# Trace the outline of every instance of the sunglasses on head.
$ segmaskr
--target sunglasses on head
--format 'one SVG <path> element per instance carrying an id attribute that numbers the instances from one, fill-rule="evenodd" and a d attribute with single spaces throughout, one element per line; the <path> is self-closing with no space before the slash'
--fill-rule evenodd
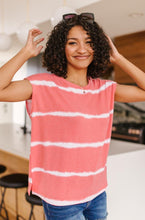
<path id="1" fill-rule="evenodd" d="M 94 14 L 92 13 L 82 13 L 79 15 L 78 15 L 74 13 L 70 13 L 68 14 L 64 14 L 63 16 L 63 20 L 68 20 L 78 16 L 84 20 L 88 22 L 93 24 L 94 20 Z"/>

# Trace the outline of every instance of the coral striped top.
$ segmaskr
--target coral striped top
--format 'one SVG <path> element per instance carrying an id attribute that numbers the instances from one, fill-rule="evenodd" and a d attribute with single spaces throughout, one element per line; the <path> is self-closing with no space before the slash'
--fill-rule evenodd
<path id="1" fill-rule="evenodd" d="M 88 85 L 82 88 L 64 79 L 53 74 L 45 73 L 29 76 L 28 79 L 32 85 L 33 88 L 32 99 L 27 101 L 27 110 L 31 119 L 31 144 L 29 172 L 29 192 L 31 189 L 33 193 L 37 195 L 50 204 L 62 206 L 86 202 L 94 198 L 106 189 L 107 185 L 107 173 L 106 164 L 110 141 L 113 114 L 114 100 L 114 96 L 116 85 L 114 81 L 95 79 L 89 79 Z"/>

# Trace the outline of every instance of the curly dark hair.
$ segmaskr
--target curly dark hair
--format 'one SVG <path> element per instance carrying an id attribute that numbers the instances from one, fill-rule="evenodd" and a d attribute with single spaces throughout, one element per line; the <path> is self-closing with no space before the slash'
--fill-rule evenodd
<path id="1" fill-rule="evenodd" d="M 105 34 L 103 30 L 96 22 L 90 23 L 84 20 L 81 16 L 78 15 L 68 20 L 63 20 L 56 25 L 52 31 L 46 44 L 46 48 L 42 56 L 42 60 L 43 66 L 47 68 L 47 70 L 53 73 L 58 76 L 65 78 L 67 77 L 67 61 L 65 53 L 65 46 L 67 41 L 67 37 L 68 33 L 72 27 L 77 26 L 82 26 L 83 28 L 87 33 L 90 37 L 92 42 L 92 47 L 94 51 L 94 55 L 92 63 L 88 66 L 87 76 L 93 78 L 102 77 L 104 74 L 107 67 L 110 62 L 110 54 L 109 56 L 110 47 L 108 41 L 108 39 Z"/>

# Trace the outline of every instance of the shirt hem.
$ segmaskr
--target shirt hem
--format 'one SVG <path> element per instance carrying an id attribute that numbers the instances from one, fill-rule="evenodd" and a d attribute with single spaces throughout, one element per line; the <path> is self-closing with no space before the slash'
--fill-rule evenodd
<path id="1" fill-rule="evenodd" d="M 46 198 L 39 194 L 33 191 L 31 192 L 34 194 L 39 197 L 47 203 L 48 203 L 52 205 L 58 206 L 73 205 L 83 203 L 88 202 L 92 200 L 96 197 L 98 196 L 105 191 L 106 191 L 107 187 L 105 187 L 105 188 L 97 193 L 85 198 L 86 199 L 74 201 L 68 201 L 64 200 L 64 201 L 57 200 Z"/>

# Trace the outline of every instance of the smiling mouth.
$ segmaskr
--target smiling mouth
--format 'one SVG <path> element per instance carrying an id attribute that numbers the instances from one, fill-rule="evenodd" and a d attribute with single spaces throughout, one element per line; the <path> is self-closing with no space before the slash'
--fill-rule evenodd
<path id="1" fill-rule="evenodd" d="M 75 56 L 74 58 L 82 60 L 87 59 L 90 57 L 88 56 Z"/>

